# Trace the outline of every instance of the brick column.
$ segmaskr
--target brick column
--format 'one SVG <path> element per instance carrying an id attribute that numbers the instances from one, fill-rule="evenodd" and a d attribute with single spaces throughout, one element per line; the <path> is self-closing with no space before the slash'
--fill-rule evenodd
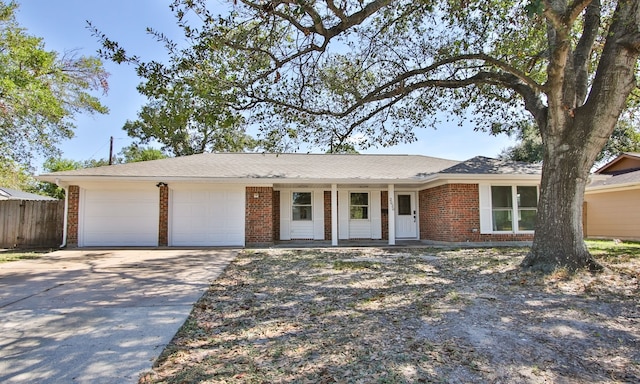
<path id="1" fill-rule="evenodd" d="M 78 247 L 78 236 L 79 204 L 79 198 L 80 190 L 79 186 L 72 185 L 67 188 L 68 195 L 67 200 L 68 207 L 67 214 L 67 242 L 66 240 L 67 247 Z"/>
<path id="2" fill-rule="evenodd" d="M 158 242 L 158 246 L 168 246 L 168 213 L 169 209 L 168 205 L 169 187 L 165 184 L 159 186 L 159 227 Z"/>
<path id="3" fill-rule="evenodd" d="M 245 244 L 248 246 L 256 246 L 273 244 L 274 233 L 273 228 L 273 187 L 246 187 L 245 222 Z"/>
<path id="4" fill-rule="evenodd" d="M 389 239 L 389 212 L 388 205 L 389 201 L 388 197 L 389 195 L 388 191 L 381 191 L 381 213 L 382 235 L 382 239 L 387 240 Z"/>
<path id="5" fill-rule="evenodd" d="M 323 195 L 324 201 L 324 240 L 332 240 L 332 219 L 331 215 L 332 211 L 331 202 L 331 191 L 324 191 L 324 197 Z"/>
<path id="6" fill-rule="evenodd" d="M 273 228 L 273 241 L 275 242 L 280 240 L 280 191 L 273 191 L 273 203 L 272 207 L 273 224 L 272 222 Z"/>

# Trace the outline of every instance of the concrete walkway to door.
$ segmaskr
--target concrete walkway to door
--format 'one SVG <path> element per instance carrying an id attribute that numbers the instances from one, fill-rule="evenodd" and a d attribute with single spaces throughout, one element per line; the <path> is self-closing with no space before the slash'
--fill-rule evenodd
<path id="1" fill-rule="evenodd" d="M 194 303 L 201 297 L 209 285 L 237 255 L 238 250 L 219 250 L 127 249 L 123 250 L 79 249 L 52 252 L 39 259 L 0 263 L 0 383 L 136 383 L 140 373 L 148 370 L 188 316 Z"/>

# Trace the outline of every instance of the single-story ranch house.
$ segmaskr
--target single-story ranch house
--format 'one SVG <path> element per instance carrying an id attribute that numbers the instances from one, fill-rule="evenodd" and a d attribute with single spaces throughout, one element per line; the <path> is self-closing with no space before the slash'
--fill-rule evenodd
<path id="1" fill-rule="evenodd" d="M 273 154 L 245 153 L 209 153 L 183 157 L 51 173 L 39 176 L 40 180 L 56 183 L 66 189 L 65 240 L 67 246 L 256 246 L 296 240 L 321 240 L 336 246 L 343 240 L 383 240 L 393 246 L 398 240 L 416 240 L 457 243 L 464 242 L 532 241 L 536 215 L 541 166 L 479 157 L 462 162 L 418 155 Z"/>

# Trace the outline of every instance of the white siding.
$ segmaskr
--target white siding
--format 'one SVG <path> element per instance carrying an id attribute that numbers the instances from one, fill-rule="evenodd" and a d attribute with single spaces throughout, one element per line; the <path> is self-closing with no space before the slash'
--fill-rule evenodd
<path id="1" fill-rule="evenodd" d="M 280 240 L 310 239 L 317 240 L 324 240 L 324 193 L 322 189 L 316 189 L 312 190 L 306 189 L 282 189 L 280 192 Z M 292 192 L 312 192 L 312 220 L 307 221 L 299 220 L 292 220 Z"/>
<path id="2" fill-rule="evenodd" d="M 350 239 L 349 216 L 349 192 L 345 190 L 338 190 L 338 215 L 339 239 Z"/>
<path id="3" fill-rule="evenodd" d="M 280 193 L 280 240 L 291 240 L 291 212 L 292 214 L 291 205 L 292 207 L 291 191 L 287 189 L 288 190 L 281 190 Z"/>
<path id="4" fill-rule="evenodd" d="M 313 211 L 313 236 L 314 240 L 324 240 L 324 190 L 314 190 Z"/>
<path id="5" fill-rule="evenodd" d="M 381 192 L 378 190 L 374 190 L 369 192 L 370 202 L 370 235 L 372 239 L 382 239 L 382 230 L 381 207 Z"/>
<path id="6" fill-rule="evenodd" d="M 372 238 L 371 223 L 369 220 L 349 220 L 349 238 L 354 239 L 368 239 Z"/>
<path id="7" fill-rule="evenodd" d="M 481 234 L 489 234 L 493 232 L 492 218 L 491 199 L 491 186 L 488 184 L 479 184 L 479 197 L 480 229 Z"/>

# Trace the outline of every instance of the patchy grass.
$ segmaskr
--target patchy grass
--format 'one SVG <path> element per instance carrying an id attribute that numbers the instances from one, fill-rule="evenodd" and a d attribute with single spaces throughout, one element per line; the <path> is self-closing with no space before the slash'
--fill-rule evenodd
<path id="1" fill-rule="evenodd" d="M 416 383 L 439 382 L 615 383 L 640 381 L 640 309 L 637 304 L 640 261 L 633 252 L 625 262 L 619 257 L 601 257 L 606 270 L 596 275 L 586 272 L 545 275 L 518 269 L 527 248 L 450 250 L 419 248 L 386 250 L 372 249 L 279 250 L 242 252 L 196 304 L 189 318 L 156 363 L 153 370 L 140 378 L 140 383 Z"/>
<path id="2" fill-rule="evenodd" d="M 612 262 L 623 262 L 640 258 L 640 242 L 639 242 L 604 240 L 587 240 L 586 243 L 591 254 L 599 260 L 602 260 Z"/>
<path id="3" fill-rule="evenodd" d="M 0 250 L 0 263 L 8 262 L 13 261 L 31 259 L 35 259 L 40 257 L 44 254 L 52 252 L 51 249 L 25 250 L 11 249 L 9 250 Z"/>

